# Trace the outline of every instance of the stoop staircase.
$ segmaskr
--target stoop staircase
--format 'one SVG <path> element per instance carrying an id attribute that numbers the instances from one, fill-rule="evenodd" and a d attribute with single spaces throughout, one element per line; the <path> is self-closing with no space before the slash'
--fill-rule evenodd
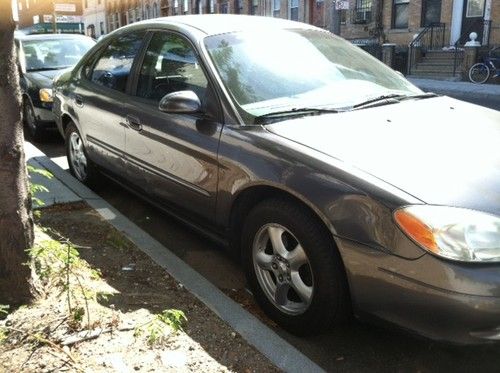
<path id="1" fill-rule="evenodd" d="M 462 63 L 464 54 L 463 50 L 458 50 L 455 54 L 454 50 L 447 51 L 445 50 L 428 50 L 421 53 L 421 55 L 414 63 L 411 69 L 411 77 L 415 77 L 445 80 L 460 80 L 462 75 Z"/>
<path id="2" fill-rule="evenodd" d="M 445 45 L 449 42 L 445 23 L 436 23 L 423 29 L 414 39 L 409 45 L 408 66 L 407 76 L 411 77 L 415 77 L 457 81 L 462 79 L 462 67 L 464 52 L 456 46 L 447 51 Z"/>

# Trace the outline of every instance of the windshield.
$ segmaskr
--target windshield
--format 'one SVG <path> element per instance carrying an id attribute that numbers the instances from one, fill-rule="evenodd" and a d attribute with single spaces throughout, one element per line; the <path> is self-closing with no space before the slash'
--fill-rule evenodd
<path id="1" fill-rule="evenodd" d="M 66 68 L 75 65 L 86 52 L 95 44 L 93 40 L 89 38 L 77 38 L 71 39 L 56 39 L 28 40 L 22 41 L 22 44 L 26 67 L 26 71 L 51 70 Z"/>
<path id="2" fill-rule="evenodd" d="M 423 93 L 420 90 L 378 60 L 348 42 L 329 33 L 318 30 L 289 29 L 270 32 L 238 32 L 212 36 L 205 38 L 205 46 L 225 86 L 236 103 L 242 117 L 247 122 L 254 123 L 256 118 L 276 112 L 314 107 L 318 108 L 346 110 L 369 99 L 392 94 L 407 96 Z"/>

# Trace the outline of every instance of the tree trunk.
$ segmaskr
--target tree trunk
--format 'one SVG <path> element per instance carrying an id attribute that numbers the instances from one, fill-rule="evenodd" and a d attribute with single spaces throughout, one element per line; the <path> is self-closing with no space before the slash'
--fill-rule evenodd
<path id="1" fill-rule="evenodd" d="M 13 37 L 15 25 L 12 19 L 11 1 L 0 0 L 0 304 L 16 305 L 27 302 L 31 298 L 29 281 L 30 275 L 29 267 L 23 264 L 28 262 L 27 249 L 33 245 L 33 222 L 31 212 L 31 198 L 29 194 L 27 175 L 23 144 L 23 136 L 21 118 L 21 98 Z"/>

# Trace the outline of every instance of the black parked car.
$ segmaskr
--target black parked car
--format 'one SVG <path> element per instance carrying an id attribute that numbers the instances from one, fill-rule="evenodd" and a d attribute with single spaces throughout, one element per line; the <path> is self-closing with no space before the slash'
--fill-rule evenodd
<path id="1" fill-rule="evenodd" d="M 304 334 L 324 330 L 353 311 L 358 317 L 375 316 L 427 336 L 462 343 L 475 343 L 500 340 L 500 113 L 446 97 L 423 93 L 400 75 L 355 46 L 323 30 L 304 24 L 271 18 L 222 15 L 162 18 L 138 23 L 117 30 L 99 42 L 73 70 L 62 75 L 55 84 L 54 110 L 59 130 L 65 137 L 70 171 L 81 181 L 91 183 L 105 173 L 142 197 L 227 244 L 242 257 L 250 285 L 258 302 L 273 319 L 295 333 Z"/>
<path id="2" fill-rule="evenodd" d="M 80 59 L 95 43 L 91 38 L 85 36 L 72 34 L 53 34 L 25 35 L 16 31 L 15 40 L 18 52 L 18 62 L 20 74 L 20 82 L 23 98 L 23 117 L 27 128 L 35 141 L 39 141 L 45 129 L 56 129 L 52 108 L 53 99 L 52 94 L 52 88 L 53 78 L 63 70 L 74 66 Z"/>

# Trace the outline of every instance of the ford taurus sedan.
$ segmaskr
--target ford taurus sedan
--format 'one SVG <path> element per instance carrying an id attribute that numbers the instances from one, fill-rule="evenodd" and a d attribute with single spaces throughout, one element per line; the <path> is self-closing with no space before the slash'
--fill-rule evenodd
<path id="1" fill-rule="evenodd" d="M 54 109 L 59 130 L 65 137 L 71 173 L 82 182 L 93 183 L 105 174 L 157 206 L 225 244 L 241 256 L 254 297 L 269 316 L 285 328 L 300 335 L 328 329 L 351 315 L 381 319 L 430 338 L 461 343 L 477 343 L 500 340 L 500 113 L 445 97 L 424 93 L 402 77 L 355 46 L 323 30 L 305 24 L 269 18 L 221 15 L 171 17 L 141 22 L 117 30 L 99 42 L 72 71 L 61 76 L 56 83 Z"/>
<path id="2" fill-rule="evenodd" d="M 52 86 L 53 78 L 63 70 L 74 66 L 79 60 L 95 43 L 91 38 L 85 36 L 72 34 L 54 34 L 26 35 L 16 32 L 15 39 L 18 52 L 18 61 L 23 100 L 23 116 L 26 128 L 36 142 L 41 140 L 45 131 L 49 129 L 56 129 L 52 108 L 53 99 L 52 94 Z"/>

